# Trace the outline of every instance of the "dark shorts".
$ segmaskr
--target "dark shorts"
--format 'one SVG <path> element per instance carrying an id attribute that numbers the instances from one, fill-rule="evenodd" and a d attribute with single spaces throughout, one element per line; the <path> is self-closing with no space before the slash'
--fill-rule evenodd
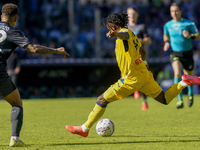
<path id="1" fill-rule="evenodd" d="M 194 64 L 193 53 L 191 49 L 190 51 L 182 52 L 176 52 L 172 51 L 170 56 L 171 60 L 171 63 L 177 60 L 179 60 L 182 64 L 184 69 L 190 71 L 192 71 L 194 68 Z"/>
<path id="2" fill-rule="evenodd" d="M 12 81 L 9 76 L 4 76 L 6 77 L 0 77 L 0 98 L 2 98 L 8 95 L 16 89 L 16 87 L 14 83 Z"/>

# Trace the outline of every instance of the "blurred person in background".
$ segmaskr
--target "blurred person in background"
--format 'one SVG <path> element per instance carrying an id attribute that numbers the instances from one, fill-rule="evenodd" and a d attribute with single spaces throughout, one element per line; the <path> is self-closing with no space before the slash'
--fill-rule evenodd
<path id="1" fill-rule="evenodd" d="M 24 34 L 19 30 L 14 29 L 14 27 L 17 21 L 18 17 L 19 10 L 17 5 L 11 3 L 7 3 L 2 6 L 1 13 L 2 11 L 0 26 L 0 98 L 2 98 L 8 102 L 12 107 L 11 114 L 11 120 L 12 130 L 10 142 L 9 146 L 12 147 L 24 147 L 28 146 L 28 145 L 22 142 L 19 138 L 20 133 L 23 121 L 23 105 L 22 101 L 20 97 L 20 94 L 16 86 L 12 81 L 9 76 L 7 72 L 7 60 L 15 50 L 18 46 L 24 48 L 33 53 L 38 54 L 55 54 L 53 53 L 62 54 L 65 58 L 65 56 L 70 54 L 64 51 L 66 50 L 62 47 L 56 49 L 34 44 L 31 43 L 28 38 L 26 38 Z M 32 79 L 30 78 L 30 80 L 34 80 Z"/>
<path id="2" fill-rule="evenodd" d="M 138 18 L 139 16 L 138 9 L 134 7 L 128 7 L 127 9 L 127 13 L 129 17 L 128 28 L 134 32 L 136 34 L 142 45 L 150 45 L 151 43 L 151 37 L 149 35 L 147 31 L 147 26 L 146 28 L 145 24 L 138 24 Z M 143 97 L 142 110 L 147 110 L 148 108 L 147 96 L 143 93 L 142 94 Z M 140 95 L 140 93 L 141 92 L 138 91 L 134 92 L 134 97 L 135 99 L 139 99 Z M 144 48 L 146 52 L 146 47 L 144 47 Z"/>
<path id="3" fill-rule="evenodd" d="M 163 50 L 166 51 L 170 48 L 170 44 L 171 45 L 172 51 L 170 56 L 173 70 L 174 72 L 174 83 L 177 83 L 181 81 L 182 71 L 182 67 L 183 69 L 183 73 L 189 75 L 193 75 L 194 68 L 194 64 L 192 46 L 192 39 L 199 40 L 200 40 L 200 36 L 198 31 L 194 23 L 187 19 L 183 18 L 182 17 L 182 13 L 181 6 L 177 3 L 172 3 L 170 7 L 170 15 L 171 13 L 172 20 L 168 21 L 164 26 L 164 33 L 163 38 L 164 42 L 164 46 Z M 189 86 L 188 87 L 188 107 L 192 107 L 194 99 L 193 98 L 193 85 Z M 184 106 L 182 94 L 182 91 L 178 96 L 179 101 L 177 102 L 176 107 L 179 108 L 183 108 Z"/>

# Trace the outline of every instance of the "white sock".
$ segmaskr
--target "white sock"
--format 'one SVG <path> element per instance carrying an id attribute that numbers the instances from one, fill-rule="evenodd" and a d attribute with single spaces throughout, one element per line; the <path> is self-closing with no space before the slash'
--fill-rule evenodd
<path id="1" fill-rule="evenodd" d="M 84 124 L 80 127 L 82 127 L 83 132 L 88 132 L 89 130 Z"/>
<path id="2" fill-rule="evenodd" d="M 11 142 L 13 139 L 16 140 L 20 138 L 17 136 L 11 136 Z"/>
<path id="3" fill-rule="evenodd" d="M 180 85 L 184 87 L 188 86 L 188 84 L 182 81 L 180 81 Z"/>

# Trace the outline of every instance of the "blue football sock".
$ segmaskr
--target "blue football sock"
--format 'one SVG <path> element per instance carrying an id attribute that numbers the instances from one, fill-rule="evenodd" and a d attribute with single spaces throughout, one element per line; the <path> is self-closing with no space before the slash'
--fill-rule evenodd
<path id="1" fill-rule="evenodd" d="M 193 96 L 193 85 L 189 86 L 188 87 L 188 96 Z"/>

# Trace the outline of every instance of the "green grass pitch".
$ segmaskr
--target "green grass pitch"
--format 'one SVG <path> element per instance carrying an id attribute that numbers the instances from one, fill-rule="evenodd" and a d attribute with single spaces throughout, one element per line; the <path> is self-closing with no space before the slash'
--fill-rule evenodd
<path id="1" fill-rule="evenodd" d="M 148 97 L 149 105 L 149 110 L 145 111 L 141 111 L 142 98 L 135 100 L 132 96 L 109 104 L 102 118 L 108 118 L 114 122 L 115 126 L 115 133 L 110 137 L 101 137 L 95 132 L 96 122 L 91 129 L 88 137 L 87 138 L 72 134 L 65 129 L 65 125 L 82 125 L 86 120 L 96 101 L 96 98 L 56 99 L 30 100 L 23 100 L 24 104 L 24 121 L 20 137 L 24 142 L 32 146 L 28 148 L 11 148 L 8 146 L 10 139 L 11 131 L 10 116 L 11 106 L 5 101 L 0 101 L 0 150 L 14 149 L 19 150 L 19 149 L 38 150 L 195 150 L 200 149 L 200 96 L 195 94 L 193 107 L 188 108 L 187 103 L 187 96 L 184 94 L 184 100 L 185 108 L 178 110 L 176 107 L 177 97 L 167 106 L 163 105 Z"/>

